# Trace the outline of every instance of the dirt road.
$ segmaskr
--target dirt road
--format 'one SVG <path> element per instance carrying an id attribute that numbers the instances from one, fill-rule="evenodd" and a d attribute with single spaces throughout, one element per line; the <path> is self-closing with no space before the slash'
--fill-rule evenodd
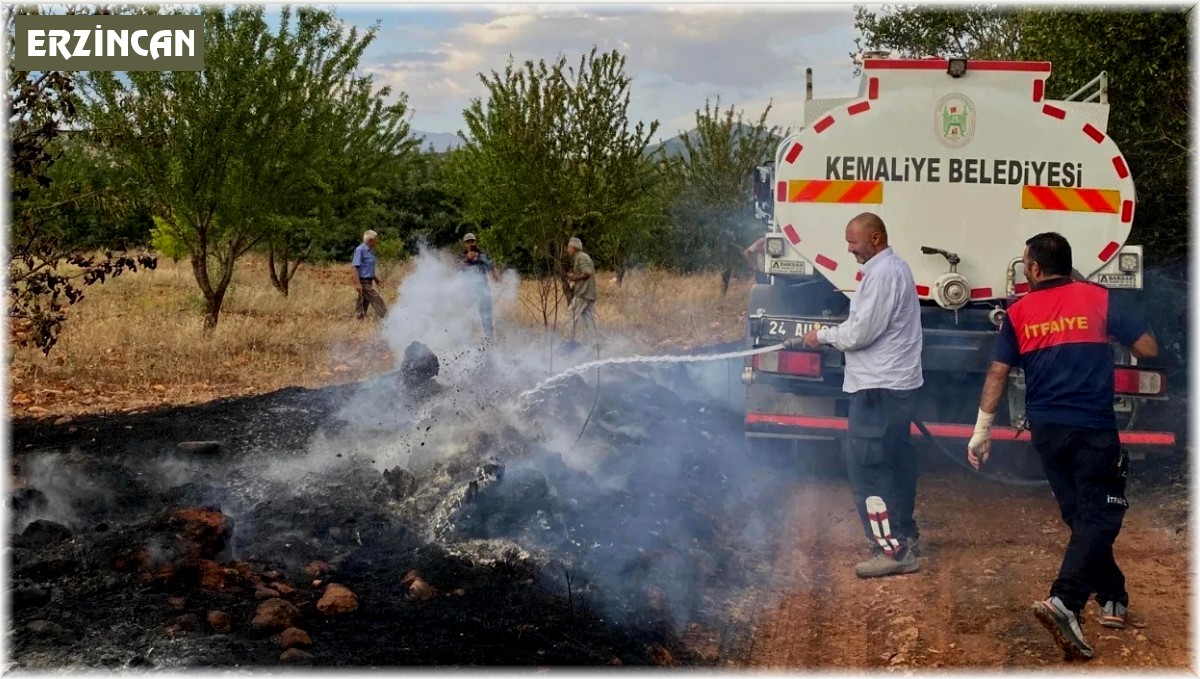
<path id="1" fill-rule="evenodd" d="M 849 490 L 844 480 L 814 479 L 799 481 L 787 499 L 786 525 L 769 590 L 762 592 L 745 662 L 753 668 L 894 668 L 1063 666 L 1063 655 L 1029 610 L 1033 601 L 1043 598 L 1057 570 L 1068 535 L 1048 490 L 1007 487 L 976 480 L 961 472 L 922 476 L 917 515 L 922 530 L 921 570 L 914 574 L 877 580 L 860 580 L 852 573 L 853 564 L 864 556 L 863 537 L 850 507 Z M 1133 488 L 1129 492 L 1131 506 L 1115 554 L 1126 575 L 1131 601 L 1131 626 L 1124 631 L 1100 628 L 1094 601 L 1085 610 L 1084 634 L 1097 652 L 1089 667 L 1163 668 L 1191 666 L 1189 619 L 1190 590 L 1185 522 L 1187 510 L 1160 490 Z"/>

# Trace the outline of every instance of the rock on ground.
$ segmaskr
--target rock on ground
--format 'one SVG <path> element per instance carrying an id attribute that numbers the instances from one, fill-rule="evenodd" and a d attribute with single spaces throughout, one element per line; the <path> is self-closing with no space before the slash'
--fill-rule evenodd
<path id="1" fill-rule="evenodd" d="M 340 584 L 332 583 L 327 586 L 324 594 L 316 605 L 318 611 L 327 616 L 332 616 L 354 612 L 358 607 L 358 600 L 356 595 L 348 588 Z"/>
<path id="2" fill-rule="evenodd" d="M 312 640 L 306 631 L 298 628 L 288 628 L 282 633 L 280 641 L 281 645 L 284 649 L 297 648 L 308 648 L 312 646 Z"/>
<path id="3" fill-rule="evenodd" d="M 251 623 L 251 631 L 257 636 L 266 636 L 293 627 L 297 627 L 302 620 L 302 613 L 298 607 L 277 597 L 266 601 L 259 606 Z"/>

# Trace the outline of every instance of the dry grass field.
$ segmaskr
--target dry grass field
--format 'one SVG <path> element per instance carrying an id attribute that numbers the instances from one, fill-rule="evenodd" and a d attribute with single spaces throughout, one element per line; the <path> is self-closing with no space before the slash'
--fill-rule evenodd
<path id="1" fill-rule="evenodd" d="M 34 348 L 10 346 L 10 416 L 65 417 L 81 413 L 130 412 L 161 406 L 197 403 L 222 397 L 265 393 L 289 386 L 315 387 L 358 380 L 394 369 L 394 358 L 379 335 L 379 321 L 353 319 L 355 296 L 346 266 L 301 267 L 286 298 L 270 286 L 265 259 L 248 258 L 239 264 L 216 330 L 208 334 L 202 329 L 203 299 L 187 263 L 160 258 L 157 270 L 129 274 L 87 290 L 85 299 L 73 307 L 58 344 L 47 357 Z M 717 274 L 682 277 L 655 271 L 631 272 L 619 288 L 611 274 L 601 273 L 597 315 L 607 332 L 619 335 L 641 350 L 655 353 L 741 337 L 749 279 L 734 280 L 727 297 L 721 298 Z M 498 319 L 499 333 L 505 325 L 541 326 L 535 281 L 522 281 L 517 305 Z M 386 271 L 383 298 L 394 303 L 409 268 L 402 266 Z"/>

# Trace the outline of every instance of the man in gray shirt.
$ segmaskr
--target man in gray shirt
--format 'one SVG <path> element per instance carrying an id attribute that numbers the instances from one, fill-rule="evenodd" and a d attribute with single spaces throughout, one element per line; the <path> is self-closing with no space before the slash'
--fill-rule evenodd
<path id="1" fill-rule="evenodd" d="M 863 213 L 850 221 L 845 231 L 848 250 L 862 266 L 862 282 L 852 298 L 848 319 L 839 326 L 811 331 L 803 340 L 807 348 L 829 345 L 845 353 L 844 391 L 850 395 L 848 471 L 857 508 L 874 555 L 855 567 L 858 577 L 878 577 L 917 571 L 918 565 L 915 552 L 918 530 L 913 518 L 918 474 L 916 452 L 910 433 L 915 393 L 923 384 L 921 356 L 923 347 L 920 307 L 912 274 L 908 265 L 890 249 L 883 221 L 874 213 Z M 896 547 L 891 555 L 876 541 L 869 521 L 866 497 L 882 497 Z"/>

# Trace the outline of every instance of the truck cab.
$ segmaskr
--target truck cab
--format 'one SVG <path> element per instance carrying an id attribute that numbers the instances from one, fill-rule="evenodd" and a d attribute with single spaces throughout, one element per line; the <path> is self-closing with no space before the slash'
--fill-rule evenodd
<path id="1" fill-rule="evenodd" d="M 1029 291 L 1020 262 L 1025 240 L 1036 234 L 1054 230 L 1070 240 L 1079 277 L 1134 295 L 1142 288 L 1142 247 L 1127 242 L 1136 210 L 1136 193 L 1129 167 L 1107 132 L 1107 78 L 1104 74 L 1063 101 L 1044 98 L 1052 64 L 935 58 L 916 60 L 865 58 L 857 96 L 814 100 L 809 78 L 803 127 L 780 142 L 773 162 L 756 169 L 755 211 L 766 226 L 764 280 L 751 288 L 747 310 L 747 347 L 759 348 L 805 334 L 811 328 L 843 322 L 862 275 L 844 240 L 845 225 L 857 214 L 873 211 L 886 223 L 891 247 L 912 268 L 922 309 L 924 385 L 917 416 L 931 435 L 958 451 L 971 436 L 980 393 L 998 331 L 1010 305 Z M 743 371 L 746 394 L 745 428 L 750 439 L 837 440 L 846 434 L 848 397 L 841 392 L 843 356 L 826 347 L 819 351 L 784 350 L 747 358 Z M 1165 374 L 1141 367 L 1124 349 L 1114 344 L 1117 392 L 1114 407 L 1123 428 L 1120 438 L 1133 455 L 1175 447 L 1174 434 L 1134 430 L 1136 411 L 1148 401 L 1166 398 Z M 998 442 L 1026 443 L 1023 376 L 1015 369 L 992 437 Z"/>

